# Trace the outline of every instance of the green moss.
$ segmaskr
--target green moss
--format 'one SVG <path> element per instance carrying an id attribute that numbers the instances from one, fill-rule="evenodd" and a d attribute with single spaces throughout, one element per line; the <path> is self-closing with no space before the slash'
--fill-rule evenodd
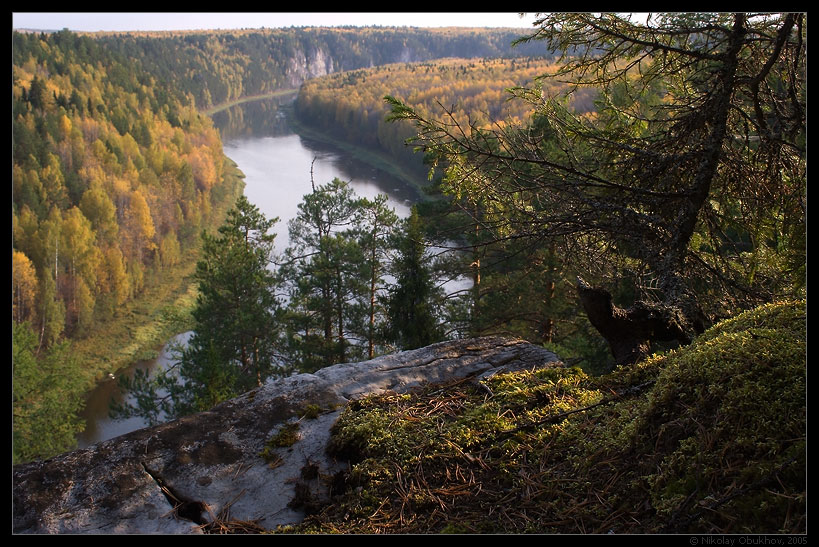
<path id="1" fill-rule="evenodd" d="M 265 444 L 265 447 L 259 455 L 269 463 L 278 463 L 281 459 L 276 452 L 276 448 L 286 448 L 291 446 L 299 440 L 299 422 L 290 422 L 283 425 Z"/>
<path id="2" fill-rule="evenodd" d="M 309 404 L 302 410 L 302 418 L 313 419 L 319 418 L 318 417 L 321 412 L 321 406 L 314 404 Z"/>
<path id="3" fill-rule="evenodd" d="M 349 489 L 323 511 L 307 520 L 298 530 L 344 532 L 450 532 L 633 533 L 676 532 L 797 533 L 805 530 L 806 333 L 804 301 L 764 306 L 715 326 L 689 346 L 652 357 L 636 365 L 594 378 L 577 369 L 547 369 L 495 375 L 481 386 L 464 383 L 434 387 L 409 395 L 384 394 L 349 404 L 332 430 L 331 451 L 352 463 Z"/>

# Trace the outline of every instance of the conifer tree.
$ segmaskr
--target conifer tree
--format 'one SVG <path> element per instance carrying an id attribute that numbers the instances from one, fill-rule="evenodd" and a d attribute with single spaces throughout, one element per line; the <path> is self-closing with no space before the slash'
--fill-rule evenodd
<path id="1" fill-rule="evenodd" d="M 244 196 L 240 196 L 234 208 L 228 212 L 226 221 L 214 236 L 203 232 L 203 257 L 196 267 L 200 294 L 192 314 L 195 322 L 193 333 L 177 364 L 153 378 L 137 373 L 133 379 L 123 379 L 121 385 L 135 396 L 136 403 L 116 407 L 114 414 L 120 417 L 140 415 L 152 422 L 158 421 L 162 415 L 173 417 L 207 409 L 221 402 L 263 384 L 270 376 L 286 372 L 277 357 L 277 338 L 279 303 L 276 297 L 277 277 L 271 268 L 274 262 L 273 245 L 275 234 L 269 233 L 278 218 L 268 219 Z"/>
<path id="2" fill-rule="evenodd" d="M 371 200 L 364 198 L 361 202 L 358 221 L 359 239 L 364 256 L 364 266 L 369 277 L 368 281 L 367 298 L 364 304 L 367 309 L 368 316 L 364 333 L 367 343 L 367 355 L 371 360 L 375 354 L 375 347 L 378 335 L 378 318 L 382 315 L 380 311 L 379 298 L 382 292 L 385 271 L 387 267 L 391 245 L 390 241 L 399 220 L 393 209 L 388 207 L 386 195 L 382 194 Z"/>
<path id="3" fill-rule="evenodd" d="M 298 206 L 298 214 L 290 223 L 290 245 L 286 251 L 282 274 L 289 280 L 288 324 L 291 331 L 291 358 L 304 370 L 312 370 L 346 360 L 357 354 L 349 335 L 360 328 L 362 310 L 360 299 L 365 290 L 362 272 L 363 255 L 355 233 L 355 219 L 360 203 L 354 192 L 346 182 L 336 178 L 328 184 L 317 187 Z"/>
<path id="4" fill-rule="evenodd" d="M 605 278 L 608 288 L 576 280 L 577 299 L 591 322 L 608 342 L 617 363 L 632 363 L 646 357 L 653 342 L 688 343 L 716 319 L 762 302 L 804 294 L 806 153 L 806 19 L 800 13 L 660 13 L 647 18 L 611 13 L 549 13 L 537 18 L 535 32 L 520 43 L 542 41 L 549 51 L 561 54 L 561 69 L 529 88 L 513 91 L 537 110 L 541 128 L 515 124 L 489 129 L 461 122 L 447 109 L 436 120 L 390 97 L 393 118 L 415 121 L 419 147 L 446 169 L 446 192 L 480 197 L 485 205 L 478 219 L 497 241 L 520 239 L 537 246 L 553 244 L 596 284 Z M 567 109 L 566 96 L 579 89 L 598 90 L 598 112 L 591 117 Z M 617 283 L 628 285 L 633 295 L 628 310 L 613 302 Z M 548 79 L 571 82 L 568 91 L 555 98 L 547 89 Z"/>
<path id="5" fill-rule="evenodd" d="M 443 336 L 438 320 L 439 314 L 436 309 L 441 297 L 440 291 L 435 284 L 426 251 L 422 220 L 413 206 L 410 217 L 405 221 L 403 233 L 399 235 L 397 245 L 398 255 L 394 264 L 393 274 L 396 279 L 396 286 L 390 295 L 387 306 L 388 324 L 385 330 L 385 338 L 396 344 L 400 349 L 412 349 L 422 347 L 441 340 Z"/>

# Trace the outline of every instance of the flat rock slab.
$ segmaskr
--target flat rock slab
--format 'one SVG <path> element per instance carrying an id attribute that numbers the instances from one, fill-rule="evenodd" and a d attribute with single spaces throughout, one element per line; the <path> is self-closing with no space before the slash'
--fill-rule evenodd
<path id="1" fill-rule="evenodd" d="M 488 337 L 440 343 L 420 349 L 379 357 L 370 361 L 334 365 L 310 374 L 299 374 L 276 380 L 210 410 L 128 434 L 47 460 L 18 465 L 13 468 L 13 532 L 18 533 L 118 533 L 197 534 L 209 523 L 232 520 L 252 523 L 266 529 L 301 522 L 307 509 L 328 498 L 335 476 L 347 469 L 347 463 L 329 458 L 325 451 L 331 428 L 347 401 L 388 390 L 402 392 L 425 385 L 472 377 L 477 379 L 503 371 L 562 366 L 556 354 L 520 340 L 498 337 Z M 266 443 L 286 427 L 297 433 L 290 446 L 270 447 L 263 458 Z"/>

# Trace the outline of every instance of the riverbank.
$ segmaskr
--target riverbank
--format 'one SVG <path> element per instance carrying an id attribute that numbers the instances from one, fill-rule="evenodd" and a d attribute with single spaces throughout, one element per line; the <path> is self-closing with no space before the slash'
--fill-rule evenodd
<path id="1" fill-rule="evenodd" d="M 118 315 L 96 329 L 94 335 L 73 342 L 72 349 L 78 360 L 85 364 L 87 391 L 93 390 L 99 380 L 139 361 L 154 358 L 169 338 L 191 328 L 192 322 L 190 313 L 196 303 L 197 285 L 193 278 L 198 258 L 198 249 L 188 251 L 182 264 L 175 269 L 162 271 L 163 281 L 152 283 L 139 299 L 127 304 L 120 310 Z"/>
<path id="2" fill-rule="evenodd" d="M 349 142 L 335 138 L 326 133 L 315 129 L 299 121 L 291 107 L 288 107 L 287 119 L 293 131 L 302 137 L 330 145 L 342 150 L 351 156 L 407 184 L 416 190 L 420 196 L 425 196 L 425 185 L 422 181 L 426 181 L 426 178 L 420 177 L 416 174 L 412 174 L 408 170 L 397 163 L 387 153 L 353 144 Z"/>
<path id="3" fill-rule="evenodd" d="M 219 104 L 201 112 L 203 114 L 209 116 L 236 105 L 254 101 L 286 96 L 290 94 L 295 94 L 298 92 L 298 88 L 288 88 L 264 94 L 250 96 L 246 96 L 224 103 Z"/>
<path id="4" fill-rule="evenodd" d="M 90 336 L 72 341 L 72 353 L 83 365 L 83 397 L 86 401 L 100 381 L 110 374 L 119 375 L 119 371 L 131 366 L 136 362 L 155 358 L 169 339 L 192 328 L 193 324 L 191 313 L 195 306 L 198 293 L 198 286 L 194 276 L 200 255 L 200 246 L 198 242 L 186 251 L 178 265 L 172 268 L 146 273 L 148 279 L 143 293 L 136 299 L 124 305 L 115 316 L 105 323 L 98 325 Z M 242 192 L 244 175 L 233 161 L 226 157 L 225 169 L 226 187 Z M 216 219 L 222 218 L 233 203 L 229 198 L 219 209 Z"/>

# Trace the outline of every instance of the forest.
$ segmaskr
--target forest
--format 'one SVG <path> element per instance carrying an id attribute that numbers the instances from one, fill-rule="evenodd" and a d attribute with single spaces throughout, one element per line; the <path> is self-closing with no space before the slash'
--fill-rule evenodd
<path id="1" fill-rule="evenodd" d="M 400 63 L 337 73 L 309 80 L 300 87 L 295 107 L 298 120 L 338 139 L 370 149 L 380 150 L 409 170 L 425 175 L 426 171 L 411 147 L 405 145 L 406 140 L 416 134 L 412 125 L 388 123 L 387 119 L 390 109 L 383 97 L 390 95 L 401 98 L 422 112 L 429 114 L 438 111 L 443 104 L 460 123 L 486 129 L 497 124 L 526 124 L 533 111 L 531 105 L 521 101 L 510 101 L 509 89 L 531 87 L 541 76 L 557 70 L 557 65 L 548 59 L 521 57 L 506 59 L 479 59 L 451 58 L 418 63 Z M 570 98 L 571 107 L 578 112 L 591 112 L 594 108 L 594 90 L 586 89 L 575 94 Z M 556 97 L 564 86 L 556 82 L 548 82 L 543 92 Z"/>
<path id="2" fill-rule="evenodd" d="M 400 62 L 416 62 L 447 57 L 481 58 L 516 57 L 546 54 L 541 46 L 533 45 L 511 46 L 519 33 L 513 29 L 419 28 L 342 27 L 338 28 L 251 29 L 230 31 L 190 32 L 165 32 L 94 35 L 100 46 L 125 58 L 138 59 L 148 72 L 192 99 L 199 111 L 240 97 L 255 96 L 279 90 L 298 87 L 308 74 L 312 76 Z"/>
<path id="3" fill-rule="evenodd" d="M 162 323 L 165 329 L 188 327 L 187 313 L 160 302 L 166 297 L 175 302 L 174 285 L 185 287 L 201 254 L 201 230 L 215 231 L 243 189 L 240 175 L 222 152 L 220 136 L 202 111 L 231 100 L 293 88 L 310 76 L 349 68 L 443 56 L 514 56 L 512 30 L 437 29 L 296 29 L 82 35 L 65 30 L 53 33 L 12 33 L 12 299 L 15 462 L 49 456 L 74 446 L 75 435 L 84 426 L 77 416 L 84 392 L 122 359 L 140 354 L 134 344 L 157 344 L 163 335 L 134 336 L 136 327 L 122 322 L 127 316 Z M 115 358 L 108 347 L 116 343 L 124 348 Z"/>
<path id="4" fill-rule="evenodd" d="M 487 478 L 487 490 L 459 509 L 465 514 L 484 502 L 505 508 L 509 483 L 532 495 L 532 504 L 513 504 L 565 532 L 578 531 L 571 510 L 597 532 L 645 516 L 654 532 L 683 513 L 699 519 L 698 507 L 718 509 L 784 468 L 784 486 L 757 491 L 774 529 L 800 530 L 804 499 L 794 461 L 804 463 L 804 364 L 799 359 L 806 290 L 806 28 L 802 14 L 661 14 L 648 26 L 621 15 L 545 14 L 531 35 L 476 40 L 468 31 L 410 31 L 392 43 L 383 29 L 364 29 L 361 43 L 349 39 L 358 31 L 301 30 L 142 36 L 13 35 L 13 314 L 15 462 L 44 457 L 68 448 L 74 431 L 80 363 L 72 362 L 70 343 L 117 314 L 119 307 L 186 260 L 196 263 L 197 300 L 191 315 L 193 337 L 174 368 L 156 377 L 136 375 L 126 386 L 140 395 L 137 406 L 117 409 L 157 420 L 203 410 L 292 370 L 305 371 L 454 337 L 507 333 L 553 349 L 574 367 L 518 382 L 502 377 L 492 382 L 493 396 L 457 390 L 446 396 L 459 444 L 477 454 L 462 467 Z M 272 254 L 271 220 L 245 199 L 221 151 L 219 136 L 200 110 L 228 100 L 294 86 L 302 76 L 263 59 L 276 40 L 283 48 L 324 47 L 334 55 L 322 78 L 304 79 L 294 110 L 300 122 L 365 147 L 378 148 L 429 174 L 428 197 L 400 222 L 383 201 L 358 198 L 342 180 L 315 181 L 289 228 L 290 245 L 281 256 Z M 357 446 L 365 428 L 375 428 L 383 441 L 359 450 L 374 479 L 334 522 L 329 510 L 309 524 L 324 530 L 374 531 L 380 524 L 366 515 L 390 513 L 424 529 L 462 530 L 425 505 L 427 491 L 374 508 L 369 499 L 389 499 L 392 470 L 377 466 L 384 453 L 397 454 L 396 465 L 435 464 L 392 443 L 390 412 L 414 417 L 399 423 L 413 443 L 424 443 L 434 425 L 421 414 L 443 402 L 420 398 L 365 400 L 341 421 L 339 442 Z M 766 402 L 751 436 L 736 439 L 735 424 L 748 418 L 747 398 L 709 389 L 724 380 L 723 362 L 732 378 L 763 378 L 734 390 L 751 390 Z M 651 390 L 649 399 L 625 399 L 598 411 L 600 419 L 543 427 L 528 428 L 516 416 L 544 424 L 546 408 L 583 415 L 610 394 Z M 463 530 L 510 531 L 528 521 L 466 517 Z M 640 498 L 653 485 L 650 509 L 610 511 L 608 500 Z M 579 476 L 578 483 L 556 489 L 540 483 L 545 469 Z M 427 475 L 445 491 L 472 492 L 447 471 Z M 588 486 L 599 480 L 617 492 L 599 505 Z M 466 279 L 466 287 L 448 295 L 440 289 L 446 279 Z M 732 529 L 732 518 L 714 510 L 712 529 Z M 617 470 L 631 458 L 644 468 L 639 476 Z M 690 346 L 704 359 L 692 362 L 676 351 Z M 790 329 L 787 340 L 772 340 L 774 326 Z M 749 359 L 751 343 L 761 340 L 765 350 Z M 516 59 L 508 58 L 506 45 L 518 39 Z M 729 319 L 740 315 L 753 326 L 740 328 Z M 538 447 L 565 446 L 553 457 Z M 497 475 L 484 462 L 501 461 Z"/>
<path id="5" fill-rule="evenodd" d="M 15 458 L 27 459 L 41 452 L 36 446 L 47 442 L 46 454 L 73 442 L 80 423 L 75 414 L 83 392 L 99 371 L 74 359 L 66 344 L 87 337 L 115 317 L 150 286 L 163 283 L 163 277 L 183 263 L 198 246 L 199 231 L 219 219 L 241 190 L 241 180 L 226 171 L 220 138 L 209 119 L 196 112 L 181 95 L 123 57 L 109 53 L 93 39 L 63 32 L 48 36 L 13 34 L 12 106 L 12 239 L 12 318 L 14 338 Z"/>
<path id="6" fill-rule="evenodd" d="M 551 50 L 565 52 L 561 59 L 451 60 L 380 67 L 331 75 L 304 83 L 295 106 L 300 120 L 343 138 L 388 151 L 428 170 L 433 184 L 425 190 L 442 198 L 419 204 L 419 213 L 436 232 L 427 234 L 433 241 L 455 241 L 462 259 L 460 272 L 473 280 L 465 331 L 475 334 L 506 333 L 554 346 L 559 352 L 609 369 L 605 354 L 613 352 L 615 365 L 643 359 L 653 350 L 687 344 L 707 326 L 757 304 L 805 293 L 804 103 L 799 35 L 790 17 L 773 40 L 767 36 L 780 22 L 775 17 L 745 20 L 750 35 L 766 37 L 752 47 L 737 38 L 733 72 L 725 77 L 709 63 L 727 38 L 723 26 L 703 43 L 693 38 L 705 23 L 682 16 L 661 17 L 658 31 L 612 16 L 594 20 L 566 15 L 566 33 L 542 29 L 522 42 L 549 41 Z M 601 26 L 590 38 L 580 28 L 584 24 Z M 722 98 L 709 90 L 727 87 L 732 91 Z M 758 56 L 757 63 L 745 57 L 746 50 Z M 641 40 L 652 45 L 642 51 Z"/>

